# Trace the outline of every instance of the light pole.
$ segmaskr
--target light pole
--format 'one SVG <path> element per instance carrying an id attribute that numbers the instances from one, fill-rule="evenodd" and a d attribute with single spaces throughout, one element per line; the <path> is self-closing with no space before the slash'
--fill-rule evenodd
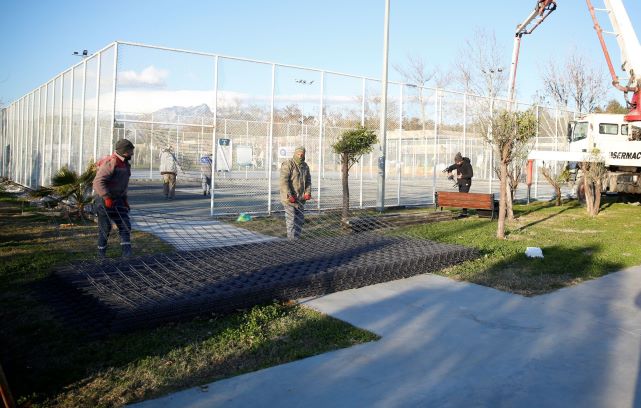
<path id="1" fill-rule="evenodd" d="M 380 135 L 380 146 L 378 162 L 378 180 L 377 203 L 377 207 L 380 212 L 384 211 L 385 201 L 385 172 L 386 150 L 386 123 L 388 71 L 389 37 L 389 22 L 390 0 L 385 0 L 384 34 L 383 53 L 383 62 L 381 86 L 382 87 L 381 98 Z"/>

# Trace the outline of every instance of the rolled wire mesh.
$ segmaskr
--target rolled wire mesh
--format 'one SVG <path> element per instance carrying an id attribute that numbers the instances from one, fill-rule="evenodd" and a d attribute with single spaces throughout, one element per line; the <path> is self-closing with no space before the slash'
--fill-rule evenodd
<path id="1" fill-rule="evenodd" d="M 425 211 L 384 215 L 374 211 L 354 211 L 348 219 L 343 219 L 339 211 L 306 211 L 301 235 L 296 239 L 287 239 L 284 216 L 280 211 L 268 216 L 210 217 L 191 216 L 132 209 L 130 216 L 133 230 L 147 232 L 162 239 L 168 245 L 162 253 L 145 248 L 150 255 L 141 255 L 135 236 L 132 240 L 134 255 L 123 259 L 116 250 L 103 259 L 96 258 L 75 262 L 57 269 L 53 278 L 70 303 L 74 303 L 99 331 L 125 331 L 210 312 L 222 313 L 274 300 L 287 300 L 324 294 L 429 272 L 476 257 L 476 250 L 458 245 L 439 244 L 399 230 L 399 227 L 449 219 L 450 214 Z M 110 245 L 116 246 L 119 240 L 111 238 Z"/>

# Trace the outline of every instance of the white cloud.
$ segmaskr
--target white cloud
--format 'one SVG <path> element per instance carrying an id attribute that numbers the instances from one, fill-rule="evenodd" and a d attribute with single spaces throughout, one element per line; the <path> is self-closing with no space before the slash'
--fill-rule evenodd
<path id="1" fill-rule="evenodd" d="M 158 69 L 152 65 L 145 68 L 139 73 L 133 70 L 123 71 L 119 73 L 118 80 L 118 84 L 122 86 L 129 87 L 158 88 L 162 88 L 166 86 L 165 80 L 169 74 L 168 70 Z"/>

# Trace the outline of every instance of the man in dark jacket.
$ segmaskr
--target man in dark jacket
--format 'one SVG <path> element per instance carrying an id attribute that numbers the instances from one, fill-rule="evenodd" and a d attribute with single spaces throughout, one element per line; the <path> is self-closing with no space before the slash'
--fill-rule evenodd
<path id="1" fill-rule="evenodd" d="M 129 217 L 129 206 L 127 198 L 128 185 L 131 173 L 131 166 L 129 162 L 134 152 L 134 146 L 128 139 L 120 139 L 116 144 L 114 153 L 99 162 L 96 176 L 92 184 L 96 195 L 95 202 L 97 210 L 99 231 L 98 242 L 98 257 L 105 258 L 108 239 L 112 226 L 112 222 L 116 224 L 121 240 L 122 257 L 131 257 L 131 244 L 130 240 L 131 230 L 131 225 Z"/>
<path id="2" fill-rule="evenodd" d="M 457 152 L 454 158 L 454 162 L 455 163 L 443 170 L 444 173 L 448 173 L 454 170 L 457 172 L 457 176 L 456 183 L 457 183 L 459 192 L 468 193 L 470 189 L 472 182 L 473 173 L 473 169 L 469 158 L 463 157 L 461 153 Z M 467 209 L 463 207 L 462 212 L 463 215 L 467 215 Z"/>

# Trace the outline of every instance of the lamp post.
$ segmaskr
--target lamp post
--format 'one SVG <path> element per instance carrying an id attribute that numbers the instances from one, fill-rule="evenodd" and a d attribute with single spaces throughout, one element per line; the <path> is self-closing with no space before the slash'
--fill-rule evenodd
<path id="1" fill-rule="evenodd" d="M 383 61 L 381 87 L 382 88 L 381 99 L 380 132 L 380 146 L 378 162 L 378 178 L 377 201 L 377 207 L 380 212 L 384 211 L 385 201 L 385 172 L 386 150 L 386 123 L 388 74 L 389 37 L 389 22 L 390 0 L 385 0 L 384 34 L 383 51 Z"/>

